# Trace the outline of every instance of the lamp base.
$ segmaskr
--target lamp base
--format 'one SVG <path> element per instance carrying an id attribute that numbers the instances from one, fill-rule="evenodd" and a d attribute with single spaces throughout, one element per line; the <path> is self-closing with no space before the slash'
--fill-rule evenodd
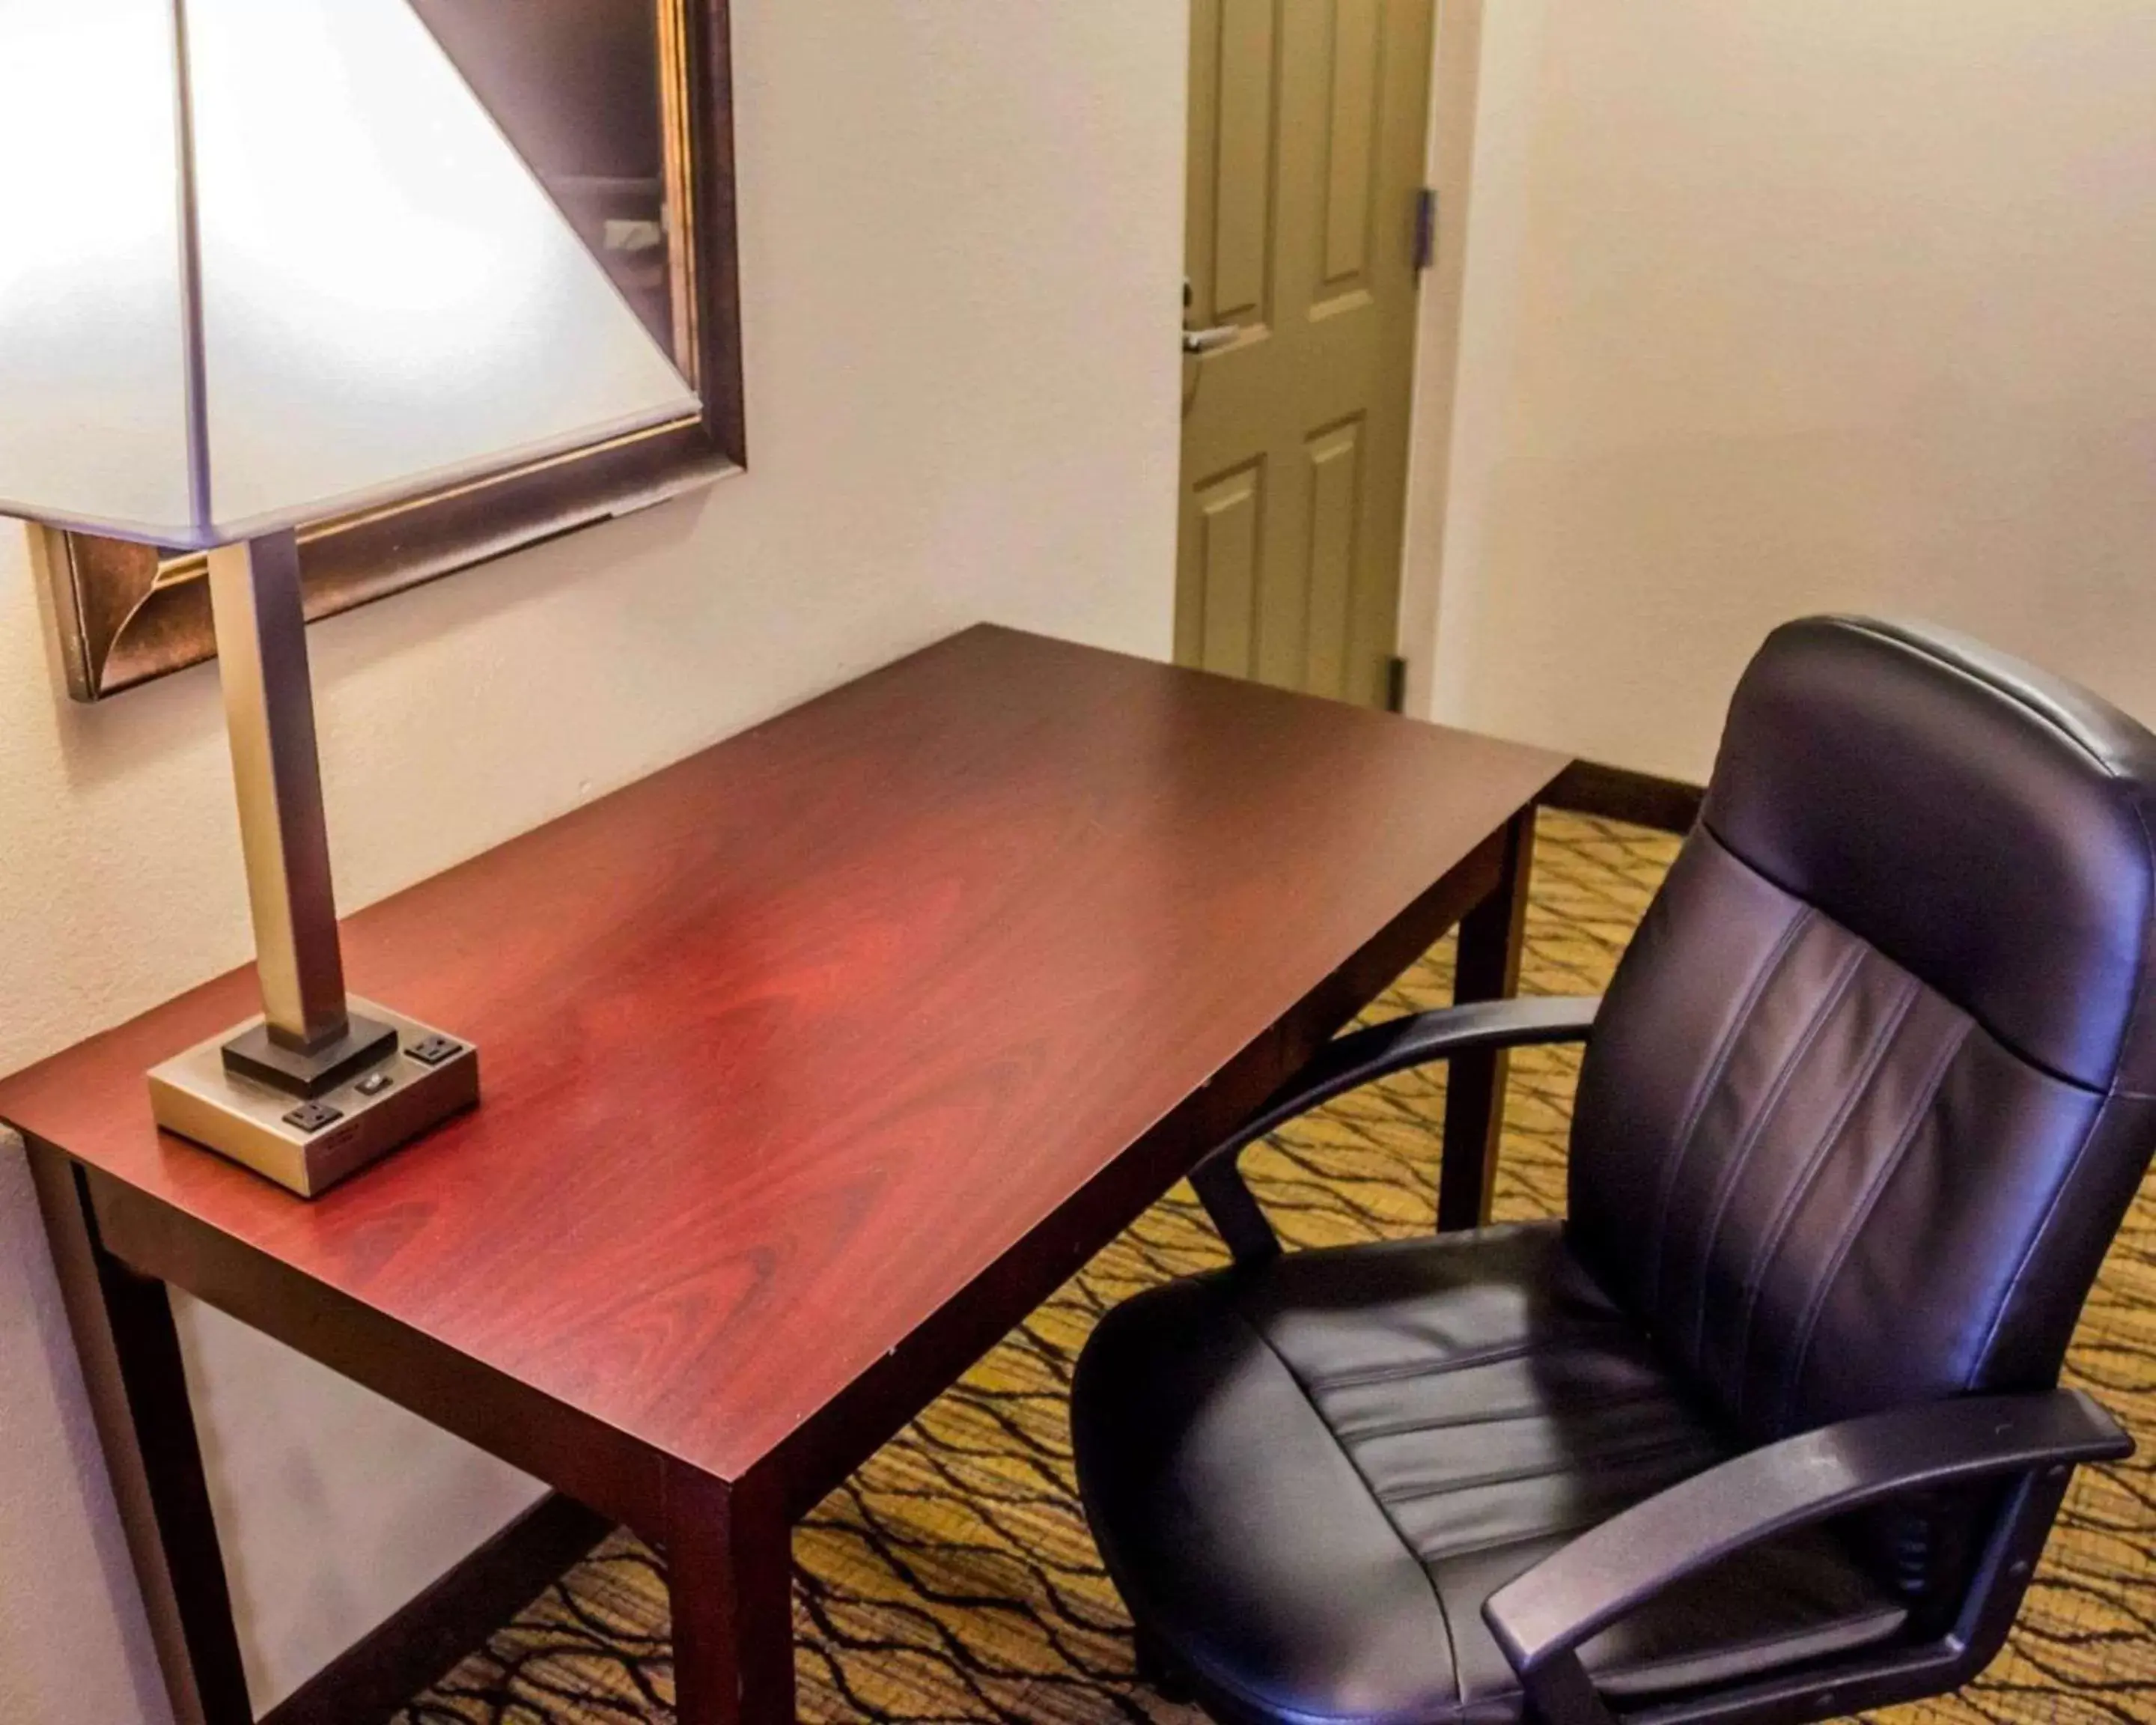
<path id="1" fill-rule="evenodd" d="M 272 1037 L 265 1020 L 259 1020 L 223 1043 L 222 1059 L 228 1070 L 301 1101 L 316 1099 L 380 1064 L 398 1049 L 398 1033 L 389 1025 L 359 1014 L 349 1014 L 345 1034 L 326 1046 L 307 1054 L 286 1047 Z"/>
<path id="2" fill-rule="evenodd" d="M 260 1020 L 238 1026 L 152 1068 L 147 1076 L 157 1124 L 232 1159 L 305 1197 L 311 1198 L 479 1101 L 478 1056 L 474 1045 L 377 1005 L 355 999 L 349 1003 L 356 1020 L 368 1019 L 393 1033 L 379 1055 L 310 1099 L 234 1070 L 226 1045 L 243 1041 Z"/>

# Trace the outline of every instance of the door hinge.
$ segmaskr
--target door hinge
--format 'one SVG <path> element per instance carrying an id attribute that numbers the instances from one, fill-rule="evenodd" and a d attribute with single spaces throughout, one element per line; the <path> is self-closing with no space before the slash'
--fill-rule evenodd
<path id="1" fill-rule="evenodd" d="M 1394 713 L 1404 713 L 1408 675 L 1408 662 L 1404 657 L 1394 656 L 1389 661 L 1387 680 L 1386 710 Z"/>
<path id="2" fill-rule="evenodd" d="M 1439 193 L 1435 188 L 1422 187 L 1417 193 L 1414 249 L 1414 268 L 1419 271 L 1429 270 L 1436 260 L 1440 208 Z"/>

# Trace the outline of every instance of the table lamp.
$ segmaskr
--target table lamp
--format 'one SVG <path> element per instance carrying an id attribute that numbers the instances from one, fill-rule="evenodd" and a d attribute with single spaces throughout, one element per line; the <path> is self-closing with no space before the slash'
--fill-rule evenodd
<path id="1" fill-rule="evenodd" d="M 696 413 L 697 398 L 404 0 L 0 0 L 0 61 L 12 74 L 0 112 L 0 514 L 206 552 L 264 1014 L 153 1069 L 148 1081 L 157 1123 L 310 1196 L 478 1099 L 477 1051 L 467 1040 L 346 994 L 316 743 L 295 529 Z M 98 121 L 83 125 L 77 105 L 95 92 Z"/>

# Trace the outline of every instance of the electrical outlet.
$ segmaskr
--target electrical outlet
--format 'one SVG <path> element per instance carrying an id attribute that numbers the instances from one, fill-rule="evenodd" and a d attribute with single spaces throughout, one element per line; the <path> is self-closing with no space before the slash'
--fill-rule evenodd
<path id="1" fill-rule="evenodd" d="M 295 1106 L 283 1116 L 284 1121 L 303 1132 L 313 1133 L 343 1117 L 342 1111 L 320 1101 L 310 1101 Z"/>

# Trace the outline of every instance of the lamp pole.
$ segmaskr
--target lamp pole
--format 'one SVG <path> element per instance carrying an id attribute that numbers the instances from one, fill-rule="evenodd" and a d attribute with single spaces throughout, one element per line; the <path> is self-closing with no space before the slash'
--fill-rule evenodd
<path id="1" fill-rule="evenodd" d="M 208 552 L 211 598 L 264 1014 L 158 1065 L 148 1074 L 153 1114 L 160 1125 L 242 1162 L 310 1197 L 478 1100 L 476 1050 L 423 1023 L 346 995 L 320 773 L 296 536 L 288 528 Z"/>
<path id="2" fill-rule="evenodd" d="M 295 533 L 289 530 L 210 551 L 208 560 L 213 619 L 267 1034 L 270 1040 L 295 1055 L 315 1055 L 345 1036 L 349 1025 L 316 734 Z"/>

